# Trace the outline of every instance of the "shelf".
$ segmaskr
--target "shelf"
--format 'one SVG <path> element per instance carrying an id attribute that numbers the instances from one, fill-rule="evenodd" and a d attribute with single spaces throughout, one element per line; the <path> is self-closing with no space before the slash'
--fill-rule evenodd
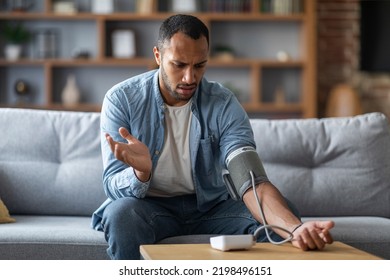
<path id="1" fill-rule="evenodd" d="M 74 20 L 150 20 L 162 20 L 174 14 L 170 12 L 164 12 L 145 14 L 139 14 L 134 12 L 130 13 L 126 12 L 125 13 L 105 14 L 81 13 L 72 14 L 48 13 L 22 13 L 12 12 L 8 13 L 0 12 L 0 20 Z M 283 21 L 301 21 L 305 20 L 305 15 L 303 14 L 280 15 L 252 13 L 203 13 L 197 12 L 192 14 L 204 20 L 227 21 L 276 21 L 274 20 Z"/>
<path id="2" fill-rule="evenodd" d="M 0 66 L 13 66 L 36 65 L 43 65 L 45 64 L 57 66 L 90 66 L 94 65 L 103 67 L 116 65 L 121 66 L 137 65 L 141 66 L 156 65 L 154 59 L 138 57 L 137 58 L 123 59 L 116 58 L 94 59 L 26 59 L 22 59 L 15 61 L 9 61 L 4 59 L 0 59 Z M 208 67 L 226 67 L 257 66 L 281 68 L 288 67 L 303 67 L 304 61 L 291 61 L 281 62 L 276 60 L 246 59 L 236 58 L 233 60 L 226 60 L 210 57 L 208 63 Z"/>
<path id="3" fill-rule="evenodd" d="M 126 2 L 127 7 L 119 12 L 104 14 L 97 14 L 85 11 L 72 14 L 60 14 L 52 11 L 54 0 L 37 0 L 32 11 L 22 12 L 0 11 L 0 24 L 10 21 L 21 21 L 34 33 L 47 29 L 55 30 L 57 34 L 58 53 L 53 58 L 37 59 L 35 40 L 25 47 L 24 57 L 16 61 L 7 61 L 0 52 L 0 106 L 19 107 L 13 88 L 16 81 L 22 79 L 30 85 L 32 92 L 27 107 L 42 109 L 92 111 L 99 111 L 105 92 L 117 82 L 157 67 L 152 51 L 158 34 L 158 28 L 163 20 L 174 13 L 170 11 L 169 0 L 156 0 L 151 13 L 138 13 L 130 7 L 132 2 Z M 316 94 L 315 19 L 316 1 L 308 0 L 293 0 L 302 6 L 294 13 L 284 13 L 271 12 L 270 6 L 263 7 L 274 0 L 246 0 L 250 5 L 240 12 L 223 12 L 221 6 L 215 11 L 206 9 L 192 13 L 205 22 L 210 31 L 210 56 L 205 77 L 210 80 L 216 80 L 232 90 L 248 113 L 263 117 L 316 117 Z M 120 59 L 113 56 L 112 35 L 116 29 L 129 29 L 136 33 L 136 57 Z M 82 94 L 81 103 L 72 107 L 64 107 L 61 103 L 61 92 L 69 75 L 76 75 L 77 82 Z M 235 54 L 229 59 L 221 59 L 214 56 L 218 46 L 230 46 Z M 75 52 L 86 49 L 89 58 L 73 58 Z M 278 59 L 278 52 L 285 52 L 288 56 L 285 61 Z M 279 91 L 283 92 L 282 103 L 275 95 Z M 5 43 L 0 37 L 0 50 L 4 49 Z M 211 0 L 196 3 L 218 3 Z"/>

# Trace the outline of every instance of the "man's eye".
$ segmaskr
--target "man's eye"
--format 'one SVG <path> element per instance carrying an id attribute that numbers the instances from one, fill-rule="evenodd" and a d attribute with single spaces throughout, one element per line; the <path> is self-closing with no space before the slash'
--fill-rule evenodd
<path id="1" fill-rule="evenodd" d="M 195 67 L 200 69 L 205 67 L 205 64 L 197 64 L 199 65 L 195 65 Z"/>
<path id="2" fill-rule="evenodd" d="M 186 66 L 183 64 L 178 63 L 174 63 L 174 66 L 177 68 L 182 68 Z"/>

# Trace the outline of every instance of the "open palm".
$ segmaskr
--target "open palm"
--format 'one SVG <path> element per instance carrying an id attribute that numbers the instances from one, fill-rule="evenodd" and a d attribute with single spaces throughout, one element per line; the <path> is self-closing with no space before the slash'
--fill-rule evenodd
<path id="1" fill-rule="evenodd" d="M 141 172 L 150 174 L 152 166 L 152 163 L 148 147 L 129 133 L 127 129 L 121 127 L 119 130 L 120 136 L 127 140 L 127 143 L 125 143 L 114 141 L 112 137 L 107 133 L 106 138 L 115 157 L 119 160 L 134 168 L 136 170 Z"/>

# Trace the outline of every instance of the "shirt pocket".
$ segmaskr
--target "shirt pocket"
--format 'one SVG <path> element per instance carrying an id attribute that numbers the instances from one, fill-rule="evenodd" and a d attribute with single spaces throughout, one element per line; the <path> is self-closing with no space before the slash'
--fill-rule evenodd
<path id="1" fill-rule="evenodd" d="M 200 142 L 197 158 L 197 168 L 201 175 L 210 175 L 213 173 L 214 159 L 213 146 L 213 142 L 211 138 L 206 138 L 208 139 L 201 139 Z"/>

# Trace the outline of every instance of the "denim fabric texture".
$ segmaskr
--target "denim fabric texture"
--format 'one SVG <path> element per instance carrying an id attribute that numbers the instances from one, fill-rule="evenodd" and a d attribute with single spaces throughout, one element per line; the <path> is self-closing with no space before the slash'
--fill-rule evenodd
<path id="1" fill-rule="evenodd" d="M 116 141 L 126 141 L 118 134 L 119 127 L 125 127 L 134 136 L 149 148 L 154 168 L 157 162 L 164 143 L 164 115 L 165 105 L 160 93 L 158 83 L 158 70 L 154 70 L 131 78 L 116 85 L 107 92 L 103 104 L 101 116 L 101 136 L 103 165 L 104 169 L 103 179 L 104 189 L 108 198 L 93 215 L 92 226 L 98 230 L 102 230 L 101 223 L 104 209 L 114 200 L 126 197 L 144 198 L 149 186 L 149 182 L 141 182 L 135 175 L 133 169 L 114 157 L 105 139 L 105 134 L 109 133 Z M 220 202 L 228 199 L 228 194 L 222 178 L 222 170 L 225 166 L 225 159 L 229 153 L 243 146 L 255 146 L 252 129 L 247 114 L 232 92 L 216 82 L 210 82 L 203 78 L 196 92 L 193 97 L 191 109 L 193 113 L 190 136 L 190 148 L 192 171 L 197 200 L 198 211 L 207 211 Z"/>
<path id="2" fill-rule="evenodd" d="M 158 80 L 159 70 L 153 70 L 117 84 L 107 92 L 103 104 L 101 118 L 101 142 L 103 165 L 103 185 L 108 198 L 93 215 L 93 228 L 104 231 L 109 246 L 108 253 L 112 259 L 139 259 L 139 245 L 150 244 L 171 236 L 191 234 L 234 234 L 253 233 L 259 225 L 242 202 L 230 199 L 222 177 L 222 169 L 226 168 L 225 160 L 229 153 L 243 146 L 255 146 L 252 129 L 247 115 L 233 93 L 218 83 L 209 81 L 203 78 L 191 101 L 191 110 L 193 115 L 190 126 L 190 154 L 195 195 L 166 198 L 151 198 L 146 196 L 150 181 L 146 182 L 139 181 L 132 168 L 115 158 L 105 138 L 107 132 L 117 141 L 126 141 L 118 134 L 119 127 L 124 127 L 134 136 L 149 148 L 153 166 L 155 168 L 164 144 L 164 112 L 166 108 L 159 89 Z"/>

